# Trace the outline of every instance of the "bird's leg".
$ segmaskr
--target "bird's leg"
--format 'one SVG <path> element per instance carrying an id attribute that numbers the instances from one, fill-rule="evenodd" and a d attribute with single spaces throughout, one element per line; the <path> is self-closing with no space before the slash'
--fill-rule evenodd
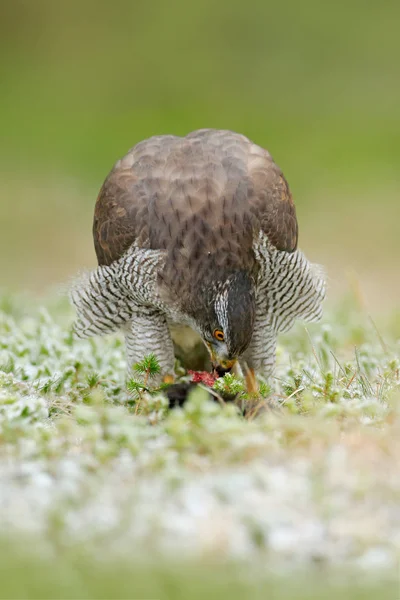
<path id="1" fill-rule="evenodd" d="M 257 380 L 256 378 L 254 369 L 247 367 L 246 372 L 245 378 L 246 382 L 247 392 L 252 395 L 253 394 L 258 394 L 259 389 Z"/>
<path id="2" fill-rule="evenodd" d="M 258 394 L 258 383 L 256 377 L 254 368 L 250 368 L 247 363 L 243 363 L 243 369 L 238 360 L 232 368 L 231 372 L 237 377 L 241 378 L 244 376 L 246 383 L 246 389 L 249 394 Z"/>
<path id="3" fill-rule="evenodd" d="M 150 354 L 154 354 L 160 366 L 160 372 L 149 380 L 150 384 L 156 386 L 163 382 L 171 383 L 174 379 L 174 354 L 173 345 L 165 315 L 158 311 L 148 308 L 142 307 L 133 311 L 132 320 L 125 325 L 124 329 L 128 367 L 128 374 L 132 377 L 132 369 L 134 365 Z M 140 375 L 135 373 L 135 378 L 140 377 Z"/>
<path id="4" fill-rule="evenodd" d="M 262 314 L 256 316 L 256 320 L 252 340 L 250 345 L 240 360 L 245 376 L 248 394 L 258 394 L 259 388 L 255 374 L 258 373 L 267 378 L 272 374 L 275 364 L 276 334 Z"/>
<path id="5" fill-rule="evenodd" d="M 239 361 L 236 361 L 233 366 L 231 370 L 231 372 L 235 377 L 239 378 L 243 378 L 243 371 L 242 369 Z"/>

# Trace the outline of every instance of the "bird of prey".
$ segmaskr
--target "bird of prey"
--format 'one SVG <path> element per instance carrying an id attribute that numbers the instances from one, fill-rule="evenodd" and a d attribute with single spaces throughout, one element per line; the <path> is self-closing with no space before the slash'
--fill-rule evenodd
<path id="1" fill-rule="evenodd" d="M 274 368 L 277 334 L 291 328 L 296 318 L 316 321 L 321 315 L 325 284 L 321 270 L 297 250 L 298 228 L 295 209 L 287 181 L 269 153 L 242 135 L 230 131 L 202 129 L 181 137 L 169 135 L 156 136 L 139 143 L 117 162 L 102 186 L 95 207 L 93 227 L 94 244 L 99 266 L 72 288 L 71 297 L 77 311 L 75 331 L 80 338 L 122 329 L 125 335 L 128 365 L 132 365 L 151 353 L 155 354 L 161 367 L 161 376 L 167 381 L 174 371 L 174 351 L 169 327 L 175 323 L 189 326 L 198 332 L 208 349 L 214 370 L 220 376 L 229 371 L 236 362 L 253 382 L 255 372 L 268 377 Z"/>

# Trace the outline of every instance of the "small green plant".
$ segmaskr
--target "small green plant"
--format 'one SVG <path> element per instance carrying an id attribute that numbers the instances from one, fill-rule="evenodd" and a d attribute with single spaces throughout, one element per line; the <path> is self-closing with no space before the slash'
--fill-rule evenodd
<path id="1" fill-rule="evenodd" d="M 237 378 L 234 374 L 230 373 L 226 373 L 223 378 L 217 379 L 214 384 L 213 389 L 222 394 L 228 396 L 235 396 L 245 390 L 243 381 Z"/>
<path id="2" fill-rule="evenodd" d="M 157 387 L 151 390 L 150 385 L 151 378 L 153 378 L 159 374 L 161 369 L 158 361 L 155 355 L 152 353 L 143 357 L 143 360 L 133 365 L 133 371 L 140 377 L 137 379 L 133 377 L 127 383 L 127 390 L 132 395 L 135 407 L 135 413 L 138 413 L 141 407 L 145 393 L 149 394 L 157 391 L 161 388 Z"/>
<path id="3" fill-rule="evenodd" d="M 143 377 L 143 386 L 147 387 L 149 380 L 160 373 L 160 366 L 158 361 L 155 355 L 152 353 L 143 358 L 143 360 L 137 363 L 133 366 L 133 370 L 138 374 Z"/>
<path id="4" fill-rule="evenodd" d="M 87 384 L 89 388 L 94 388 L 99 385 L 100 381 L 100 377 L 98 373 L 94 372 L 92 372 L 87 375 L 86 380 Z"/>

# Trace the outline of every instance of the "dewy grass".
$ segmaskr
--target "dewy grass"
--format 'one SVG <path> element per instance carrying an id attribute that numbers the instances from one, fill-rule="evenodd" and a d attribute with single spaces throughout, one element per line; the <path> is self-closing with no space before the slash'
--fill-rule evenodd
<path id="1" fill-rule="evenodd" d="M 251 571 L 254 582 L 261 580 L 266 569 L 272 576 L 323 567 L 326 572 L 356 572 L 361 582 L 367 573 L 378 579 L 397 576 L 400 544 L 400 472 L 397 464 L 400 453 L 400 384 L 399 341 L 391 334 L 397 328 L 382 329 L 350 304 L 326 315 L 324 322 L 306 331 L 301 325 L 280 340 L 276 373 L 269 383 L 261 382 L 262 396 L 243 399 L 243 382 L 231 376 L 215 387 L 237 393 L 246 405 L 253 403 L 244 416 L 233 403 L 215 402 L 199 387 L 182 408 L 170 410 L 162 389 L 153 394 L 140 390 L 140 411 L 132 398 L 136 386 L 127 384 L 123 342 L 118 336 L 79 341 L 70 336 L 71 313 L 64 303 L 49 299 L 48 308 L 33 309 L 32 304 L 17 298 L 2 302 L 6 310 L 0 313 L 0 533 L 17 547 L 10 570 L 20 568 L 19 552 L 30 547 L 19 540 L 29 535 L 38 561 L 53 561 L 60 581 L 75 581 L 73 557 L 82 551 L 87 561 L 120 565 L 148 560 L 161 566 L 173 557 L 177 564 L 234 561 Z M 83 593 L 87 575 L 81 573 L 75 586 L 64 588 L 68 597 L 102 597 L 96 586 Z M 24 594 L 8 574 L 0 586 L 0 593 Z M 162 586 L 187 589 L 185 569 Z M 157 369 L 152 356 L 137 369 L 150 375 Z M 211 598 L 211 591 L 200 575 L 198 586 Z M 101 566 L 98 582 L 108 579 Z M 28 555 L 31 575 L 37 568 Z M 145 587 L 153 598 L 160 592 Z M 126 597 L 115 582 L 118 597 Z M 182 597 L 165 591 L 164 597 Z"/>

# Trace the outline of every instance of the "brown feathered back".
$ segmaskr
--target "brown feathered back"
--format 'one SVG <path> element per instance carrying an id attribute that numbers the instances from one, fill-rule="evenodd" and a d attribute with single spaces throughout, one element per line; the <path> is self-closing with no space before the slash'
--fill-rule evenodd
<path id="1" fill-rule="evenodd" d="M 103 185 L 96 204 L 93 229 L 95 247 L 99 264 L 108 265 L 119 258 L 134 243 L 139 247 L 167 250 L 167 256 L 162 277 L 177 288 L 181 277 L 188 283 L 191 277 L 202 277 L 206 272 L 243 270 L 250 272 L 254 269 L 253 240 L 261 229 L 278 250 L 295 251 L 297 244 L 297 223 L 294 204 L 285 178 L 267 151 L 254 144 L 242 135 L 227 131 L 205 129 L 193 132 L 185 137 L 165 136 L 153 137 L 138 144 L 122 159 L 118 161 Z"/>

